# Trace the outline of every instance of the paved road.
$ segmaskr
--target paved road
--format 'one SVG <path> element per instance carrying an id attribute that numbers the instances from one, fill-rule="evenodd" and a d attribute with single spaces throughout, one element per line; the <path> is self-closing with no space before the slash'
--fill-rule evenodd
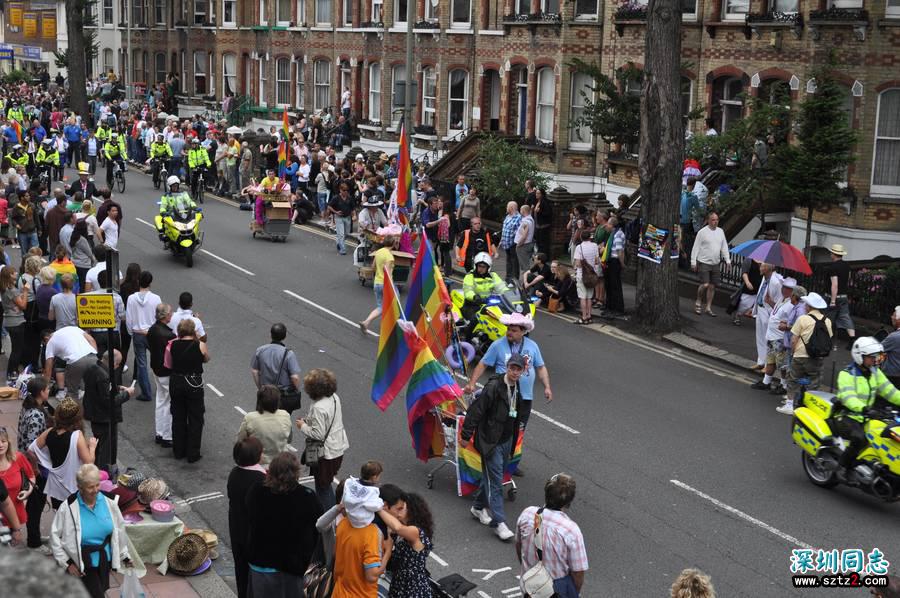
<path id="1" fill-rule="evenodd" d="M 696 566 L 711 574 L 721 596 L 795 596 L 788 573 L 790 550 L 799 544 L 825 548 L 878 547 L 891 559 L 900 559 L 896 508 L 849 490 L 823 491 L 807 482 L 800 467 L 799 450 L 790 443 L 788 419 L 774 412 L 775 398 L 749 390 L 743 377 L 654 345 L 574 325 L 542 312 L 532 337 L 540 344 L 551 373 L 556 400 L 548 405 L 541 400 L 528 432 L 518 499 L 506 507 L 513 522 L 523 506 L 542 503 L 542 480 L 561 470 L 576 476 L 579 494 L 571 513 L 586 535 L 591 565 L 584 596 L 630 597 L 663 595 L 682 568 Z M 426 495 L 435 514 L 437 527 L 431 572 L 436 578 L 456 571 L 479 583 L 478 597 L 515 597 L 518 570 L 512 545 L 504 545 L 468 515 L 469 500 L 457 498 L 452 469 L 442 470 L 432 491 L 425 489 L 425 475 L 434 464 L 422 464 L 413 457 L 401 400 L 382 415 L 368 398 L 377 339 L 363 335 L 352 325 L 372 308 L 372 290 L 360 286 L 349 256 L 337 256 L 333 241 L 312 229 L 294 230 L 285 245 L 250 239 L 248 213 L 211 199 L 204 205 L 206 241 L 191 270 L 163 251 L 150 224 L 159 197 L 145 176 L 131 172 L 123 202 L 126 220 L 120 242 L 122 269 L 133 260 L 155 273 L 154 290 L 173 303 L 181 291 L 190 290 L 209 335 L 212 360 L 207 367 L 207 421 L 202 462 L 191 465 L 173 460 L 169 452 L 153 444 L 153 403 L 129 402 L 123 433 L 182 497 L 199 497 L 192 505 L 224 541 L 227 537 L 227 501 L 221 497 L 231 462 L 231 446 L 244 411 L 255 407 L 255 391 L 247 369 L 254 347 L 267 341 L 270 324 L 285 321 L 303 370 L 324 366 L 337 372 L 351 447 L 341 475 L 353 474 L 365 459 L 380 459 L 386 463 L 385 480 Z M 226 562 L 219 561 L 220 574 L 229 575 Z"/>

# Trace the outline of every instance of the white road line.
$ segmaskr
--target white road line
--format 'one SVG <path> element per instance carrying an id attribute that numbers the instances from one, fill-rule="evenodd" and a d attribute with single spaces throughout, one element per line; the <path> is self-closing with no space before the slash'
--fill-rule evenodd
<path id="1" fill-rule="evenodd" d="M 440 565 L 444 567 L 448 567 L 448 563 L 443 559 L 437 555 L 433 552 L 429 552 L 429 556 L 434 560 Z"/>
<path id="2" fill-rule="evenodd" d="M 483 598 L 491 598 L 491 596 L 483 591 L 482 590 L 478 590 L 477 592 L 480 597 Z"/>
<path id="3" fill-rule="evenodd" d="M 289 290 L 283 290 L 283 292 L 294 298 L 339 320 L 357 329 L 359 328 L 359 324 L 337 313 L 319 305 L 312 301 L 306 298 L 301 296 L 294 292 Z M 366 330 L 368 334 L 374 337 L 378 337 L 378 334 L 370 330 Z"/>
<path id="4" fill-rule="evenodd" d="M 297 452 L 298 450 L 297 448 L 292 445 L 287 445 L 287 447 L 290 451 Z"/>
<path id="5" fill-rule="evenodd" d="M 501 593 L 507 596 L 507 598 L 514 598 L 522 595 L 520 587 L 515 587 L 509 588 L 502 590 L 501 589 Z"/>
<path id="6" fill-rule="evenodd" d="M 152 228 L 156 229 L 155 225 L 145 220 L 136 217 L 135 220 Z"/>
<path id="7" fill-rule="evenodd" d="M 218 496 L 212 496 L 189 501 L 186 503 L 191 506 L 192 506 L 198 503 L 217 499 L 224 498 L 224 495 L 219 494 Z"/>
<path id="8" fill-rule="evenodd" d="M 211 384 L 207 383 L 206 386 L 219 397 L 224 397 L 224 394 L 217 389 L 216 387 Z"/>
<path id="9" fill-rule="evenodd" d="M 670 480 L 670 482 L 676 486 L 694 494 L 710 502 L 717 507 L 726 511 L 758 527 L 775 535 L 791 544 L 807 549 L 813 549 L 812 546 L 780 530 L 712 497 L 678 480 Z"/>
<path id="10" fill-rule="evenodd" d="M 490 580 L 493 577 L 498 574 L 512 569 L 510 566 L 507 566 L 496 570 L 484 569 L 472 569 L 473 573 L 487 573 L 481 579 L 484 581 Z"/>
<path id="11" fill-rule="evenodd" d="M 255 276 L 254 273 L 231 262 L 205 249 L 201 249 L 201 252 L 206 254 L 223 263 L 233 268 L 250 276 Z"/>
<path id="12" fill-rule="evenodd" d="M 209 496 L 220 495 L 222 494 L 221 491 L 216 491 L 208 493 L 185 498 L 184 501 L 189 501 L 197 498 L 201 498 Z"/>
<path id="13" fill-rule="evenodd" d="M 234 406 L 235 410 L 236 410 L 243 415 L 246 415 L 247 413 L 244 409 L 238 406 Z"/>

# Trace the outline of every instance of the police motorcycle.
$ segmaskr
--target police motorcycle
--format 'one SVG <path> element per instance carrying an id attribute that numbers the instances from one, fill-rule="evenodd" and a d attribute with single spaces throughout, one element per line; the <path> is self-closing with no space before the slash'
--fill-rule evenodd
<path id="1" fill-rule="evenodd" d="M 155 223 L 159 238 L 163 245 L 164 249 L 171 250 L 175 256 L 183 256 L 187 267 L 192 267 L 194 254 L 202 245 L 204 234 L 200 229 L 200 223 L 203 218 L 202 210 L 191 202 L 191 204 L 178 203 L 169 210 L 156 214 Z M 166 182 L 168 188 L 175 184 L 181 184 L 180 178 L 173 175 L 168 178 Z"/>
<path id="2" fill-rule="evenodd" d="M 803 470 L 812 483 L 823 488 L 832 488 L 841 483 L 859 489 L 880 499 L 889 502 L 900 500 L 900 408 L 879 400 L 862 411 L 862 424 L 866 442 L 856 458 L 855 464 L 848 472 L 840 465 L 840 457 L 847 448 L 847 441 L 833 432 L 835 425 L 835 416 L 841 405 L 834 394 L 818 391 L 807 391 L 803 393 L 802 406 L 794 409 L 792 428 L 792 439 L 802 450 L 801 455 Z"/>

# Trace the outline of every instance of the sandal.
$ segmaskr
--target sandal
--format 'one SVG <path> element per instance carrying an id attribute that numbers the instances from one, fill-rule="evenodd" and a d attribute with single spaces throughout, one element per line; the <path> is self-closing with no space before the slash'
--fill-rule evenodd
<path id="1" fill-rule="evenodd" d="M 584 325 L 588 323 L 588 321 L 582 318 L 577 318 L 573 323 L 577 325 Z"/>
<path id="2" fill-rule="evenodd" d="M 717 317 L 717 314 L 712 311 L 711 309 L 708 309 L 704 311 L 707 315 L 713 317 Z"/>

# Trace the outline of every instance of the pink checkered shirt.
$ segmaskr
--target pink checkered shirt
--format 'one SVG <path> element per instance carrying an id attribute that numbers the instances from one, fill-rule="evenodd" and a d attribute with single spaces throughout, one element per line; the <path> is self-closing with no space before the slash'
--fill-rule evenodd
<path id="1" fill-rule="evenodd" d="M 588 570 L 588 561 L 582 533 L 578 525 L 563 512 L 545 508 L 541 514 L 543 539 L 543 563 L 554 580 L 567 576 L 571 572 Z M 536 564 L 538 559 L 533 542 L 534 517 L 539 507 L 533 506 L 525 509 L 517 520 L 516 540 L 521 543 L 523 571 L 527 570 Z"/>

